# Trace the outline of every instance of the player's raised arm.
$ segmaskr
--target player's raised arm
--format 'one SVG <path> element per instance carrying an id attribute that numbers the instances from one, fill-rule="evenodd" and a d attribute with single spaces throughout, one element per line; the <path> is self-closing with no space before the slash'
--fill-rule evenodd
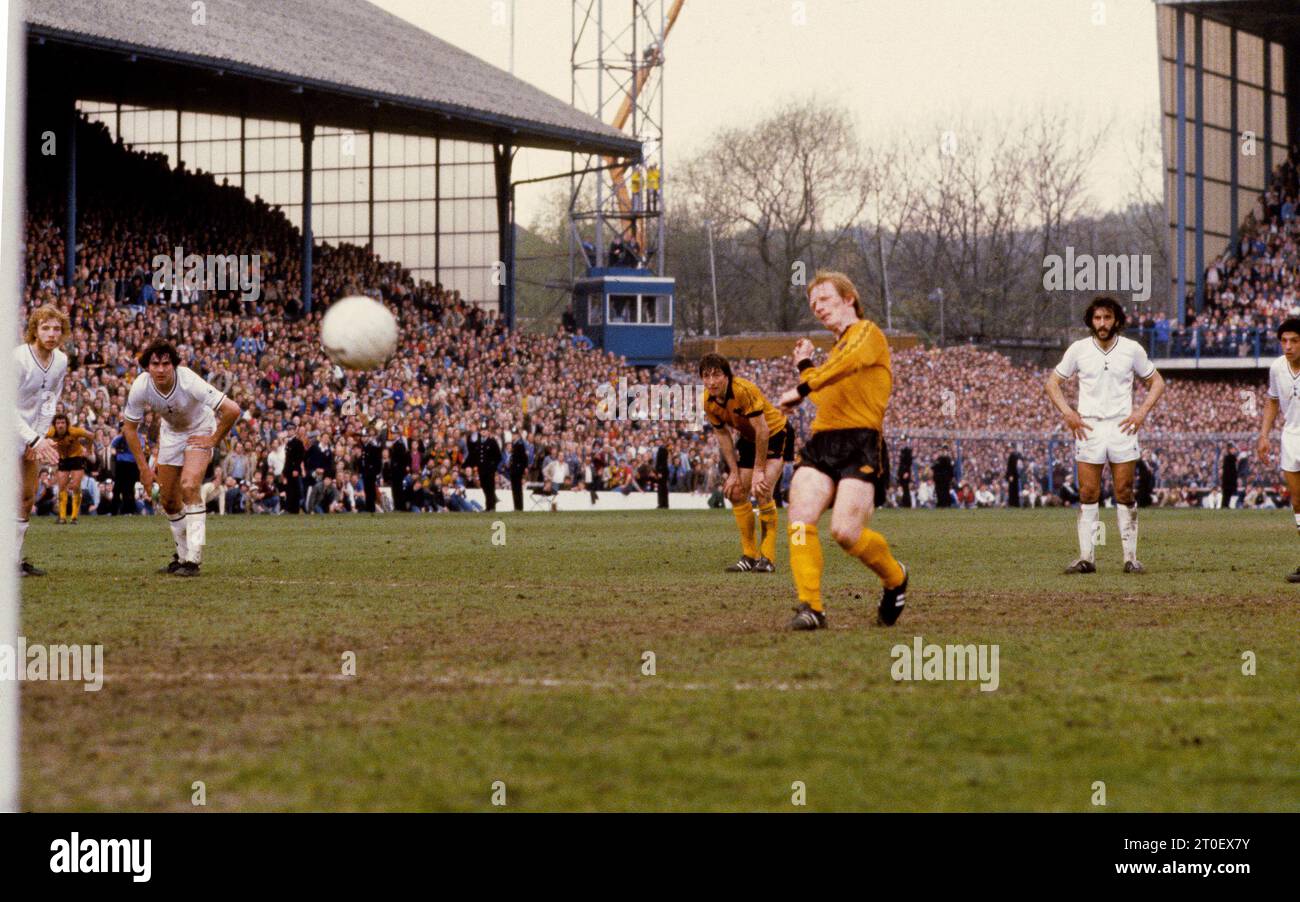
<path id="1" fill-rule="evenodd" d="M 805 396 L 858 371 L 877 364 L 888 354 L 888 343 L 880 329 L 868 321 L 860 321 L 846 333 L 844 346 L 834 353 L 820 366 L 813 366 L 809 357 L 800 362 L 800 382 L 796 389 L 800 395 Z"/>
<path id="2" fill-rule="evenodd" d="M 815 347 L 809 338 L 804 337 L 798 340 L 792 352 L 793 362 L 797 370 L 801 369 L 805 361 L 810 363 L 815 351 Z"/>

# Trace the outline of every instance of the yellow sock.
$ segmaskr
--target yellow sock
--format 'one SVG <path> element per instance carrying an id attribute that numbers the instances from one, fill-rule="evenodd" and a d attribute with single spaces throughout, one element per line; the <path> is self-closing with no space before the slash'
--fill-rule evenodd
<path id="1" fill-rule="evenodd" d="M 778 518 L 777 509 L 774 501 L 769 500 L 759 508 L 759 521 L 761 529 L 761 555 L 774 563 L 776 555 Z"/>
<path id="2" fill-rule="evenodd" d="M 756 529 L 752 505 L 748 500 L 744 502 L 733 506 L 733 514 L 740 532 L 743 554 L 751 558 L 757 558 L 759 553 L 757 544 Z"/>
<path id="3" fill-rule="evenodd" d="M 67 517 L 68 501 L 68 492 L 62 489 L 59 493 L 59 519 L 64 521 Z"/>
<path id="4" fill-rule="evenodd" d="M 893 556 L 883 535 L 873 530 L 864 528 L 857 540 L 847 551 L 850 555 L 861 560 L 879 576 L 885 588 L 895 588 L 903 583 L 904 575 L 903 569 Z"/>
<path id="5" fill-rule="evenodd" d="M 815 523 L 809 524 L 790 522 L 788 528 L 791 570 L 800 601 L 808 603 L 815 611 L 824 611 L 820 594 L 820 582 L 823 566 L 823 554 Z"/>
<path id="6" fill-rule="evenodd" d="M 78 518 L 82 494 L 79 487 L 77 489 L 71 492 L 71 502 L 72 506 L 71 511 L 71 519 L 75 520 Z"/>

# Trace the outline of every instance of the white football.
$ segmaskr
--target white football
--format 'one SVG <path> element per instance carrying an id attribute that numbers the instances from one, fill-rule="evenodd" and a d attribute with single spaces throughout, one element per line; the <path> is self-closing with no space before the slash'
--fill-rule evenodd
<path id="1" fill-rule="evenodd" d="M 353 296 L 338 300 L 328 308 L 322 322 L 321 343 L 328 356 L 339 365 L 349 370 L 370 370 L 382 368 L 395 352 L 398 339 L 398 325 L 393 313 L 381 304 L 367 297 Z"/>

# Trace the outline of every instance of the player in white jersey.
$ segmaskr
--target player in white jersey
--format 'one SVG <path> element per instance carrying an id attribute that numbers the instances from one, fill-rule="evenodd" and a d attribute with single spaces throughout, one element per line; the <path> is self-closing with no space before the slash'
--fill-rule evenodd
<path id="1" fill-rule="evenodd" d="M 189 368 L 180 366 L 179 353 L 171 343 L 157 338 L 140 353 L 137 361 L 146 370 L 138 375 L 131 386 L 125 408 L 123 434 L 139 468 L 141 482 L 149 492 L 155 479 L 160 487 L 161 503 L 169 519 L 176 549 L 172 562 L 161 571 L 187 577 L 199 575 L 203 547 L 206 543 L 206 509 L 201 497 L 201 484 L 213 454 L 213 449 L 223 440 L 241 414 L 240 406 Z M 152 410 L 161 422 L 155 469 L 151 467 L 141 445 L 138 429 L 146 410 Z"/>
<path id="2" fill-rule="evenodd" d="M 1280 410 L 1282 417 L 1281 444 L 1281 469 L 1290 493 L 1296 525 L 1300 530 L 1300 318 L 1289 318 L 1279 326 L 1277 332 L 1283 353 L 1270 365 L 1268 391 L 1257 449 L 1260 464 L 1267 464 L 1271 457 L 1270 436 Z M 1300 583 L 1300 566 L 1286 578 L 1289 583 Z"/>
<path id="3" fill-rule="evenodd" d="M 38 485 L 41 464 L 58 466 L 57 444 L 45 436 L 56 413 L 68 367 L 68 357 L 58 348 L 70 333 L 69 318 L 54 305 L 45 305 L 31 312 L 25 334 L 25 343 L 15 348 L 14 357 L 18 375 L 17 429 L 24 448 L 21 464 L 21 494 L 17 534 L 21 576 L 43 576 L 46 572 L 31 565 L 21 554 Z"/>
<path id="4" fill-rule="evenodd" d="M 1094 298 L 1083 318 L 1093 335 L 1070 345 L 1061 362 L 1049 375 L 1045 389 L 1076 439 L 1075 454 L 1078 473 L 1080 501 L 1077 529 L 1080 557 L 1064 571 L 1068 574 L 1096 572 L 1094 547 L 1104 466 L 1110 466 L 1126 574 L 1145 572 L 1137 557 L 1137 510 L 1134 493 L 1134 473 L 1140 453 L 1136 434 L 1163 393 L 1165 383 L 1140 343 L 1120 336 L 1126 320 L 1122 306 L 1113 297 Z M 1079 381 L 1078 411 L 1071 408 L 1062 391 L 1061 383 L 1077 374 Z M 1132 405 L 1134 377 L 1149 389 L 1142 405 L 1134 412 Z"/>

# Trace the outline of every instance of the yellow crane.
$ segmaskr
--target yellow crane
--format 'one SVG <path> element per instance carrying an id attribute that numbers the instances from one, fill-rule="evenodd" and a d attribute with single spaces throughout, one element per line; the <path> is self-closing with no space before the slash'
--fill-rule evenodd
<path id="1" fill-rule="evenodd" d="M 662 48 L 686 0 L 675 0 L 666 16 L 666 23 L 662 39 L 647 50 L 642 64 L 636 71 L 631 90 L 625 94 L 610 124 L 620 131 L 624 129 L 630 117 L 633 107 L 633 100 L 645 86 L 653 69 L 663 62 Z M 628 190 L 625 178 L 628 166 L 617 166 L 615 158 L 607 157 L 604 162 L 611 167 L 611 180 L 615 189 L 619 210 L 628 217 L 625 221 L 629 222 L 636 232 L 637 241 L 642 248 L 646 247 L 643 224 L 633 216 L 633 206 L 631 194 Z"/>

